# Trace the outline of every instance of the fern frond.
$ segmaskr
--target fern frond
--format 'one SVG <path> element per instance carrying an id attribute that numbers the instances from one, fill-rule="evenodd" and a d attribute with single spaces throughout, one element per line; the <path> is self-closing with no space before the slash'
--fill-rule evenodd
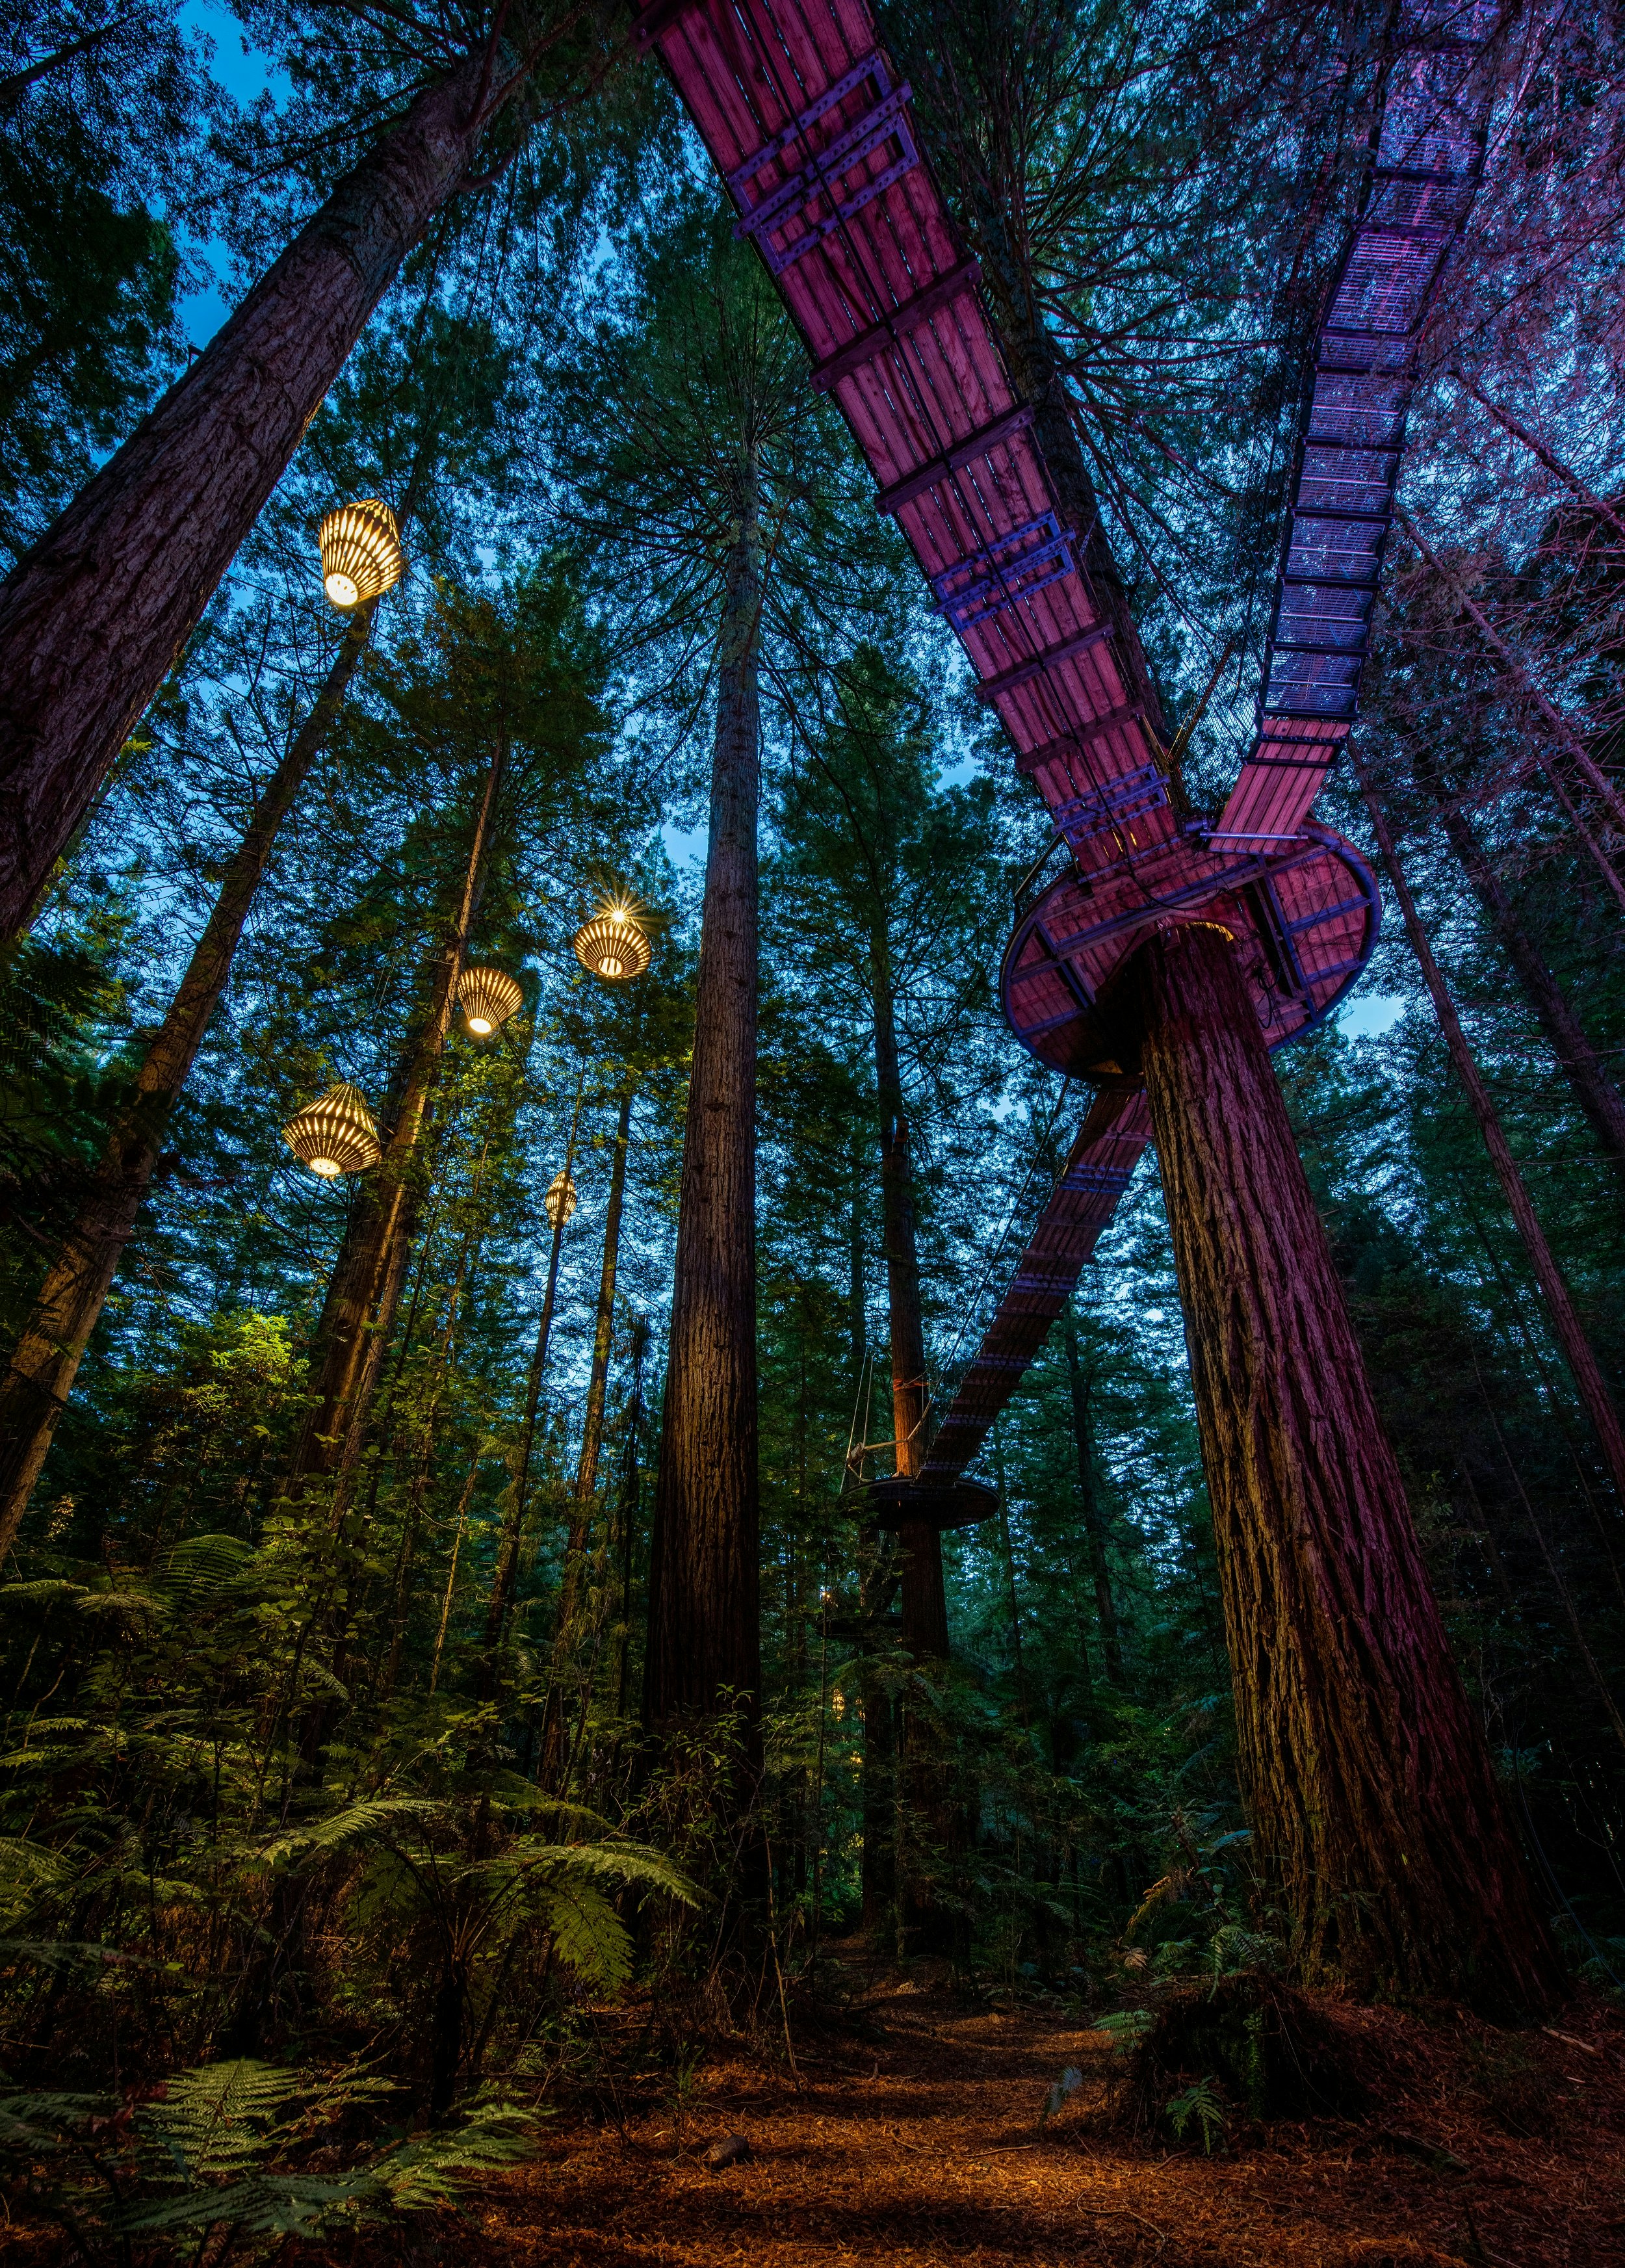
<path id="1" fill-rule="evenodd" d="M 261 1847 L 261 1858 L 272 1861 L 298 1852 L 330 1851 L 349 1845 L 383 1844 L 393 1839 L 392 1830 L 410 1821 L 428 1822 L 445 1817 L 450 1807 L 441 1800 L 420 1797 L 366 1798 L 311 1824 L 293 1829 Z"/>
<path id="2" fill-rule="evenodd" d="M 606 1896 L 591 1883 L 577 1880 L 548 1883 L 540 1900 L 558 1958 L 592 1987 L 606 1992 L 617 1992 L 629 1980 L 634 1964 L 631 1938 Z"/>
<path id="3" fill-rule="evenodd" d="M 462 1869 L 458 1879 L 483 1875 L 535 1873 L 551 1877 L 602 1878 L 621 1885 L 662 1892 L 691 1907 L 698 1907 L 702 1895 L 667 1856 L 650 1846 L 631 1842 L 613 1841 L 587 1844 L 560 1844 L 538 1838 L 521 1838 L 499 1855 Z"/>
<path id="4" fill-rule="evenodd" d="M 304 2094 L 296 2073 L 259 2061 L 239 2059 L 197 2067 L 172 2076 L 162 2097 L 143 2106 L 136 2117 L 143 2131 L 166 2149 L 180 2176 L 189 2183 L 223 2180 L 258 2166 L 267 2154 L 268 2131 L 290 2102 Z"/>
<path id="5" fill-rule="evenodd" d="M 154 1580 L 157 1587 L 165 1596 L 175 1612 L 195 1612 L 216 1602 L 222 1594 L 239 1585 L 246 1567 L 254 1556 L 251 1546 L 237 1536 L 222 1534 L 208 1534 L 185 1538 L 170 1550 Z"/>
<path id="6" fill-rule="evenodd" d="M 40 1579 L 0 1587 L 0 1609 L 47 1607 L 86 1596 L 86 1587 L 62 1579 Z"/>

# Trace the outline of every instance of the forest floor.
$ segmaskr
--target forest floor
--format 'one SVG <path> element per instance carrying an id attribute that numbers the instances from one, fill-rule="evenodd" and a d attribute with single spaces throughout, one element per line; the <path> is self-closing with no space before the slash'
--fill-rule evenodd
<path id="1" fill-rule="evenodd" d="M 1601 2268 L 1625 2262 L 1625 2016 L 1598 2002 L 1575 2004 L 1551 2031 L 1501 2032 L 1453 2011 L 1430 2016 L 1324 2002 L 1374 2087 L 1364 2118 L 1254 2128 L 1210 2156 L 1113 2124 L 1113 2044 L 1057 2011 L 1013 1999 L 975 2005 L 939 1983 L 849 1966 L 854 2028 L 798 2048 L 798 2075 L 722 2058 L 702 2066 L 690 2091 L 602 2124 L 563 2112 L 545 2131 L 540 2158 L 469 2199 L 460 2231 L 398 2240 L 390 2257 L 425 2268 L 834 2268 L 838 2262 L 900 2268 L 986 2268 L 1007 2261 L 1034 2268 Z M 1060 2114 L 1039 2123 L 1046 2093 L 1069 2065 L 1085 2076 Z M 750 2156 L 719 2171 L 703 2162 L 709 2147 L 737 2133 Z"/>

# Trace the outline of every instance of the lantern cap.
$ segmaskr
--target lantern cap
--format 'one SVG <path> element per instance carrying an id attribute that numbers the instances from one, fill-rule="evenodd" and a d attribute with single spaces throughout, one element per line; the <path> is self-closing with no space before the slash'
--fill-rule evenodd
<path id="1" fill-rule="evenodd" d="M 387 504 L 378 498 L 361 498 L 337 507 L 323 517 L 318 533 L 326 593 L 334 607 L 347 612 L 393 588 L 404 576 L 406 562 L 396 517 Z"/>
<path id="2" fill-rule="evenodd" d="M 380 1161 L 382 1152 L 378 1127 L 363 1095 L 353 1085 L 340 1080 L 296 1114 L 283 1128 L 283 1141 L 312 1172 L 323 1180 L 370 1168 Z"/>
<path id="3" fill-rule="evenodd" d="M 602 980 L 614 983 L 624 982 L 641 976 L 651 964 L 651 947 L 632 902 L 624 896 L 611 897 L 576 933 L 573 943 L 576 956 L 585 968 Z"/>
<path id="4" fill-rule="evenodd" d="M 550 1225 L 556 1230 L 567 1223 L 577 1208 L 577 1195 L 573 1178 L 562 1168 L 549 1184 L 544 1197 L 544 1209 Z"/>
<path id="5" fill-rule="evenodd" d="M 469 965 L 463 968 L 459 984 L 459 999 L 464 1012 L 466 1028 L 474 1037 L 489 1037 L 503 1026 L 522 1005 L 523 994 L 520 985 L 507 971 L 492 966 Z"/>

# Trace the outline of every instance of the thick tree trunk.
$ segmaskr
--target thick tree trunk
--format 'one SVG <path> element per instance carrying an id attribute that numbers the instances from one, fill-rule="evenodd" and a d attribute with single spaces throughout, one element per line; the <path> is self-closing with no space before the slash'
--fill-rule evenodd
<path id="1" fill-rule="evenodd" d="M 1465 814 L 1451 801 L 1439 805 L 1439 814 L 1449 841 L 1513 968 L 1526 997 L 1566 1076 L 1571 1090 L 1616 1171 L 1625 1175 L 1625 1100 L 1607 1072 L 1553 971 L 1523 927 L 1500 880 L 1478 842 Z"/>
<path id="2" fill-rule="evenodd" d="M 506 763 L 507 747 L 499 745 L 488 771 L 454 915 L 435 961 L 424 1014 L 410 1042 L 391 1100 L 382 1162 L 364 1179 L 356 1197 L 314 1339 L 310 1365 L 310 1403 L 289 1469 L 290 1494 L 312 1477 L 348 1472 L 355 1459 L 401 1286 L 420 1194 L 415 1167 L 418 1142 L 449 1031 L 468 939 L 482 896 L 496 810 Z M 333 1506 L 335 1521 L 342 1511 L 342 1484 Z"/>
<path id="3" fill-rule="evenodd" d="M 1625 1433 L 1596 1355 L 1575 1307 L 1570 1289 L 1548 1241 L 1488 1090 L 1471 1052 L 1442 972 L 1435 958 L 1412 896 L 1380 802 L 1361 771 L 1363 798 L 1405 923 L 1408 937 L 1431 997 L 1454 1071 L 1472 1111 L 1545 1300 L 1551 1323 L 1595 1433 L 1619 1504 L 1625 1508 Z"/>
<path id="4" fill-rule="evenodd" d="M 1094 1470 L 1089 1382 L 1085 1379 L 1078 1356 L 1076 1321 L 1070 1303 L 1064 1316 L 1064 1335 L 1072 1407 L 1080 1501 L 1089 1552 L 1103 1661 L 1109 1681 L 1121 1690 L 1126 1683 L 1116 1605 L 1112 1587 L 1105 1522 L 1100 1509 Z"/>
<path id="5" fill-rule="evenodd" d="M 379 301 L 430 219 L 467 173 L 482 129 L 473 115 L 482 55 L 424 92 L 340 184 L 195 362 L 0 586 L 0 936 L 24 927 L 57 858 L 136 723 L 172 667 Z"/>
<path id="6" fill-rule="evenodd" d="M 629 1088 L 622 1097 L 617 1123 L 595 1325 L 594 1347 L 576 1485 L 555 1620 L 549 1685 L 544 1721 L 540 1778 L 544 1786 L 558 1785 L 566 1759 L 568 1726 L 565 1690 L 572 1655 L 579 1649 L 582 1595 L 586 1580 L 588 1547 L 600 1447 L 613 1329 L 616 1275 L 633 1094 Z M 580 1679 L 570 1682 L 579 1692 Z"/>
<path id="7" fill-rule="evenodd" d="M 228 978 L 235 951 L 280 828 L 341 708 L 348 687 L 370 636 L 371 607 L 357 611 L 332 662 L 317 700 L 265 787 L 242 842 L 225 869 L 217 900 L 161 1027 L 141 1065 L 133 1097 L 114 1127 L 92 1189 L 46 1278 L 0 1386 L 0 1562 L 7 1557 L 149 1187 L 173 1107 L 188 1076 Z"/>
<path id="8" fill-rule="evenodd" d="M 685 1135 L 668 1363 L 657 1478 L 644 1698 L 645 1721 L 655 1729 L 714 1712 L 732 1699 L 754 1713 L 760 1703 L 754 1137 L 758 961 L 759 646 L 762 563 L 756 471 L 746 467 L 739 531 L 729 556 L 724 610 L 718 645 L 718 688 L 694 1050 Z"/>
<path id="9" fill-rule="evenodd" d="M 1463 1994 L 1481 2006 L 1540 2007 L 1560 1986 L 1560 1974 L 1501 1808 L 1482 1733 L 1467 1707 L 1429 1583 L 1397 1466 L 1383 1434 L 1328 1243 L 1312 1199 L 1269 1059 L 1227 933 L 1213 924 L 1165 927 L 1132 958 L 1117 990 L 1123 1046 L 1139 1054 L 1148 1090 L 1184 1311 L 1232 1659 L 1241 1775 L 1261 1859 L 1276 1877 L 1294 1922 L 1296 1962 L 1302 1973 Z"/>

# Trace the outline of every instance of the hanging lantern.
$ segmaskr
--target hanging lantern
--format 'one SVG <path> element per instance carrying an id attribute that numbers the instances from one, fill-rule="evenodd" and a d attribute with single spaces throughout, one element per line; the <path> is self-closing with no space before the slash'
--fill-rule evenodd
<path id="1" fill-rule="evenodd" d="M 393 588 L 401 578 L 407 567 L 395 515 L 382 500 L 367 498 L 344 504 L 327 513 L 320 524 L 319 539 L 327 597 L 336 608 L 348 610 Z"/>
<path id="2" fill-rule="evenodd" d="M 523 997 L 520 986 L 508 973 L 497 968 L 472 966 L 464 968 L 460 983 L 459 996 L 468 1033 L 476 1037 L 489 1037 L 511 1018 L 521 1005 Z"/>
<path id="3" fill-rule="evenodd" d="M 624 981 L 640 976 L 650 966 L 651 952 L 647 938 L 625 900 L 611 900 L 575 934 L 574 949 L 578 961 L 590 972 L 608 982 Z"/>
<path id="4" fill-rule="evenodd" d="M 554 1177 L 545 1195 L 544 1206 L 549 1224 L 555 1231 L 562 1228 L 576 1210 L 577 1201 L 576 1187 L 570 1174 L 562 1169 Z"/>
<path id="5" fill-rule="evenodd" d="M 360 1092 L 351 1084 L 340 1081 L 299 1112 L 283 1128 L 283 1138 L 297 1155 L 317 1176 L 326 1179 L 376 1167 L 382 1155 L 378 1127 Z"/>

